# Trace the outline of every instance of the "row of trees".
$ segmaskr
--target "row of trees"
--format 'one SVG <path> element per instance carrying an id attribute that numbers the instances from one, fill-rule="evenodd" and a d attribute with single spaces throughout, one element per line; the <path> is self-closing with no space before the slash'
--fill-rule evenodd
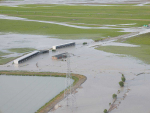
<path id="1" fill-rule="evenodd" d="M 125 74 L 122 74 L 121 81 L 119 83 L 120 87 L 124 87 L 124 83 L 126 80 L 125 76 L 123 75 Z M 117 94 L 113 94 L 112 97 L 114 99 L 118 98 L 117 97 Z M 108 113 L 107 109 L 104 109 L 103 113 L 104 111 L 104 113 Z M 117 91 L 120 92 L 120 90 Z M 111 105 L 111 103 L 108 104 Z"/>
<path id="2" fill-rule="evenodd" d="M 124 75 L 123 73 L 121 79 L 122 81 L 119 82 L 119 85 L 122 87 L 124 87 L 124 83 L 126 80 L 125 76 Z"/>

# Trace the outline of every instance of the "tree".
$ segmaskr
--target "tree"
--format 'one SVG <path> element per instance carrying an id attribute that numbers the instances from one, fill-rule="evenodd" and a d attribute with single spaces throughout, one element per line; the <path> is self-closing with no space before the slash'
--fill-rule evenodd
<path id="1" fill-rule="evenodd" d="M 117 97 L 117 94 L 113 94 L 112 97 L 114 99 L 118 98 Z"/>
<path id="2" fill-rule="evenodd" d="M 83 45 L 86 45 L 87 43 L 88 42 L 83 42 Z"/>
<path id="3" fill-rule="evenodd" d="M 121 87 L 124 87 L 124 82 L 122 81 L 120 81 L 119 84 Z"/>
<path id="4" fill-rule="evenodd" d="M 119 95 L 120 91 L 119 89 L 117 93 L 118 93 Z"/>
<path id="5" fill-rule="evenodd" d="M 109 106 L 111 106 L 111 103 L 109 103 Z"/>
<path id="6" fill-rule="evenodd" d="M 103 109 L 105 110 L 102 112 L 107 113 L 107 109 Z"/>
<path id="7" fill-rule="evenodd" d="M 125 82 L 126 80 L 126 78 L 125 77 L 121 77 L 122 82 Z"/>

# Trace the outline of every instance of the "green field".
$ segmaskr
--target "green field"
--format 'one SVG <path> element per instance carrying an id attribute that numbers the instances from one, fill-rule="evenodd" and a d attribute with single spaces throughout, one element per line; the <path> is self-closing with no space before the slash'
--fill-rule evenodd
<path id="1" fill-rule="evenodd" d="M 130 56 L 135 57 L 143 61 L 144 63 L 149 64 L 150 64 L 150 33 L 148 33 L 146 34 L 141 35 L 134 37 L 130 38 L 125 41 L 124 42 L 124 43 L 128 43 L 133 44 L 140 45 L 140 47 L 122 47 L 118 46 L 120 47 L 116 46 L 103 46 L 96 48 L 99 50 L 101 50 L 107 52 L 118 54 L 125 54 Z"/>
<path id="2" fill-rule="evenodd" d="M 116 32 L 121 30 L 119 30 L 99 29 L 81 29 L 69 27 L 67 27 L 59 25 L 51 24 L 36 22 L 30 22 L 14 20 L 7 20 L 1 19 L 0 21 L 1 23 L 0 32 L 11 32 L 9 31 L 16 33 L 28 34 L 45 35 L 51 35 L 58 36 L 58 38 L 69 39 L 71 39 L 70 36 L 75 36 L 75 35 L 77 36 L 73 38 L 75 39 L 79 39 L 86 38 L 84 39 L 89 38 L 94 40 L 101 39 L 103 37 L 108 37 L 108 36 L 113 37 L 124 34 L 126 33 L 122 32 Z M 62 34 L 65 37 L 61 37 Z M 93 36 L 92 34 L 94 34 L 94 38 Z"/>
<path id="3" fill-rule="evenodd" d="M 116 25 L 116 26 L 112 28 L 134 27 L 138 27 L 149 24 L 150 18 L 150 7 L 146 6 L 142 7 L 138 6 L 127 5 L 113 6 L 86 6 L 76 5 L 72 6 L 66 5 L 47 5 L 43 4 L 39 5 L 34 4 L 30 5 L 21 5 L 18 7 L 14 7 L 0 6 L 0 14 L 11 16 L 26 18 L 28 19 L 35 20 L 51 21 L 58 22 L 66 22 L 67 24 L 80 26 L 95 27 L 99 26 L 103 27 L 106 25 Z M 122 30 L 103 29 L 83 29 L 64 26 L 62 25 L 50 24 L 39 22 L 26 21 L 8 20 L 0 19 L 0 22 L 2 27 L 0 27 L 0 32 L 12 32 L 26 34 L 32 34 L 49 35 L 53 35 L 57 37 L 57 38 L 68 39 L 81 39 L 85 38 L 86 39 L 101 40 L 102 38 L 113 37 L 124 34 L 126 33 L 121 32 L 117 32 Z M 130 25 L 124 26 L 118 24 L 133 24 L 131 23 L 135 23 L 134 25 Z"/>
<path id="4" fill-rule="evenodd" d="M 8 55 L 12 53 L 5 53 L 0 51 L 0 65 L 6 64 L 7 63 L 19 57 L 20 56 L 16 57 L 5 57 L 3 56 Z M 11 49 L 7 49 L 11 52 L 16 53 L 25 53 L 30 52 L 36 50 L 33 48 L 13 48 Z"/>
<path id="5" fill-rule="evenodd" d="M 9 50 L 9 51 L 17 53 L 23 53 L 30 52 L 36 50 L 33 48 L 12 48 L 7 50 Z"/>
<path id="6" fill-rule="evenodd" d="M 18 57 L 10 57 L 8 58 L 4 58 L 0 59 L 0 65 L 3 65 L 17 58 Z"/>
<path id="7" fill-rule="evenodd" d="M 39 4 L 30 4 L 26 5 L 19 5 L 18 7 L 0 6 L 0 14 L 5 15 L 24 18 L 31 20 L 35 20 L 33 21 L 14 20 L 4 19 L 0 19 L 0 32 L 4 33 L 13 32 L 11 33 L 26 34 L 47 35 L 54 38 L 67 39 L 92 39 L 96 41 L 104 39 L 110 37 L 115 37 L 121 35 L 128 34 L 124 32 L 120 32 L 122 27 L 123 28 L 140 27 L 144 25 L 148 25 L 150 21 L 150 7 L 148 6 L 134 6 L 130 4 L 122 4 L 124 5 L 119 4 L 118 6 L 93 6 L 71 5 L 59 5 Z M 122 51 L 117 48 L 113 47 L 112 46 L 110 50 L 109 48 L 111 47 L 101 47 L 97 49 L 108 51 L 106 52 L 109 52 L 125 54 L 131 55 L 149 63 L 150 62 L 146 59 L 149 55 L 149 47 L 148 43 L 147 38 L 143 39 L 146 41 L 141 41 L 140 42 L 141 38 L 136 38 L 136 40 L 131 38 L 131 39 L 126 40 L 126 43 L 131 43 L 140 45 L 142 46 L 138 48 L 132 48 L 128 51 L 129 47 L 120 47 L 120 49 L 124 49 L 124 52 L 122 53 Z M 116 25 L 111 27 L 112 28 L 120 28 L 118 29 L 85 29 L 65 26 L 56 24 L 40 22 L 38 21 L 49 21 L 65 23 L 71 25 L 89 27 L 105 27 L 108 25 Z M 21 52 L 24 50 L 20 50 L 16 48 L 15 49 L 11 49 L 10 51 L 14 52 L 23 53 L 27 51 Z M 122 24 L 130 24 L 128 25 L 120 25 Z M 135 53 L 131 51 L 136 51 L 136 53 Z M 3 59 L 1 55 L 1 59 Z M 111 49 L 114 48 L 113 50 Z"/>
<path id="8" fill-rule="evenodd" d="M 8 55 L 10 53 L 7 53 L 0 51 L 0 57 L 5 56 L 3 55 Z"/>
<path id="9" fill-rule="evenodd" d="M 130 38 L 123 42 L 128 43 L 139 45 L 145 45 L 149 46 L 150 44 L 150 33 L 148 33 L 146 34 L 141 35 L 134 37 Z"/>

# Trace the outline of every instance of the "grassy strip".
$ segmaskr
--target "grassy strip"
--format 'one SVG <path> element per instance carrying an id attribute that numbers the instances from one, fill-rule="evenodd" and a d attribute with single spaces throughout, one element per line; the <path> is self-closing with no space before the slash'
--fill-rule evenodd
<path id="1" fill-rule="evenodd" d="M 150 33 L 145 33 L 147 34 L 143 34 L 135 37 L 130 38 L 123 42 L 126 43 L 127 43 L 139 45 L 150 45 Z"/>
<path id="2" fill-rule="evenodd" d="M 8 51 L 19 53 L 24 53 L 36 50 L 33 48 L 12 48 L 7 50 L 10 50 Z"/>
<path id="3" fill-rule="evenodd" d="M 0 51 L 0 57 L 5 55 L 9 55 L 11 53 L 5 53 Z"/>
<path id="4" fill-rule="evenodd" d="M 146 33 L 148 34 L 144 34 L 137 36 L 127 39 L 124 41 L 123 41 L 124 43 L 128 43 L 133 44 L 140 45 L 140 47 L 122 47 L 118 46 L 120 47 L 116 46 L 102 46 L 95 49 L 101 50 L 107 52 L 118 54 L 124 54 L 132 56 L 137 58 L 143 61 L 144 63 L 149 64 L 150 64 L 150 33 Z M 121 38 L 119 41 L 118 39 L 118 42 L 122 42 L 122 40 Z"/>
<path id="5" fill-rule="evenodd" d="M 10 57 L 8 58 L 1 58 L 0 61 L 0 65 L 2 65 L 6 64 L 11 61 L 19 57 Z"/>
<path id="6" fill-rule="evenodd" d="M 135 57 L 143 61 L 144 63 L 149 64 L 150 64 L 150 58 L 149 60 L 150 56 L 150 46 L 144 46 L 144 45 L 140 47 L 128 47 L 114 46 L 103 46 L 96 48 L 96 49 L 111 53 L 119 54 L 123 54 Z"/>
<path id="7" fill-rule="evenodd" d="M 66 77 L 66 74 L 65 73 L 61 73 L 47 72 L 35 72 L 19 71 L 0 71 L 0 75 L 5 75 L 3 74 L 8 75 L 23 76 L 45 76 L 60 77 Z M 43 113 L 47 112 L 55 106 L 55 104 L 56 104 L 61 100 L 63 99 L 64 95 L 64 91 L 61 92 L 56 96 L 40 108 L 39 109 L 36 113 Z M 74 80 L 73 85 L 74 86 L 76 86 L 75 89 L 79 86 L 78 85 L 80 86 L 86 79 L 86 77 L 82 75 L 76 74 L 72 74 L 72 79 Z M 80 82 L 82 83 L 79 83 Z"/>
<path id="8" fill-rule="evenodd" d="M 5 53 L 0 51 L 0 65 L 6 64 L 7 63 L 17 58 L 18 57 L 14 57 L 4 58 L 3 56 L 11 54 L 9 53 Z"/>
<path id="9" fill-rule="evenodd" d="M 15 57 L 8 57 L 10 58 L 1 57 L 2 56 L 11 54 L 9 53 L 5 53 L 0 51 L 0 64 L 1 65 L 7 64 L 9 62 L 16 59 L 17 58 L 21 56 Z M 13 49 L 8 49 L 9 51 L 19 53 L 24 53 L 29 52 L 37 49 L 31 48 L 11 48 Z"/>

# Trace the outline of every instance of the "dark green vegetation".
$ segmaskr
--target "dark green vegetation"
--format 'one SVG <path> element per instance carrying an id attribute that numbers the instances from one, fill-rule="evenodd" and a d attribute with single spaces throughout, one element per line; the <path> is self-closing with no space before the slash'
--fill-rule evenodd
<path id="1" fill-rule="evenodd" d="M 13 49 L 9 49 L 9 51 L 17 53 L 23 53 L 30 52 L 36 50 L 33 48 L 11 48 Z"/>
<path id="2" fill-rule="evenodd" d="M 88 42 L 83 42 L 83 45 L 86 45 L 87 43 Z"/>
<path id="3" fill-rule="evenodd" d="M 114 99 L 118 98 L 117 97 L 117 94 L 113 94 L 112 97 Z"/>
<path id="4" fill-rule="evenodd" d="M 52 48 L 52 52 L 55 52 L 57 50 L 53 49 Z"/>
<path id="5" fill-rule="evenodd" d="M 126 80 L 125 76 L 122 76 L 121 79 L 124 83 Z"/>
<path id="6" fill-rule="evenodd" d="M 59 77 L 66 77 L 66 74 L 65 73 L 61 73 L 45 72 L 35 72 L 19 71 L 0 71 L 0 75 L 7 75 L 22 76 L 41 76 L 45 77 L 43 76 Z M 62 100 L 62 99 L 64 95 L 64 91 L 61 92 L 56 96 L 44 105 L 38 110 L 37 111 L 36 113 L 43 113 L 44 110 L 44 113 L 47 109 L 47 107 L 50 108 L 54 107 L 55 104 L 61 100 Z M 82 81 L 83 82 L 78 85 L 80 86 L 86 79 L 86 77 L 82 75 L 76 74 L 72 74 L 72 79 L 74 80 L 73 84 L 74 86 L 80 82 Z"/>
<path id="7" fill-rule="evenodd" d="M 146 6 L 142 7 L 134 6 L 129 5 L 129 6 L 124 5 L 118 6 L 86 6 L 78 6 L 56 5 L 38 5 L 32 4 L 34 5 L 22 5 L 18 7 L 12 7 L 0 6 L 0 14 L 5 14 L 5 15 L 21 17 L 34 20 L 54 21 L 57 22 L 67 22 L 68 24 L 80 26 L 87 26 L 98 27 L 106 25 L 116 25 L 118 26 L 116 27 L 122 28 L 126 26 L 120 25 L 117 24 L 126 24 L 137 23 L 134 25 L 128 25 L 127 27 L 137 27 L 145 25 L 143 24 L 148 24 L 150 20 L 150 16 L 149 13 L 150 7 Z M 0 22 L 2 27 L 0 27 L 0 31 L 3 32 L 12 32 L 21 33 L 32 34 L 51 35 L 58 36 L 58 38 L 69 39 L 76 39 L 89 38 L 95 40 L 101 40 L 102 38 L 113 37 L 124 34 L 126 33 L 121 32 L 117 32 L 121 30 L 99 29 L 83 29 L 64 26 L 60 25 L 43 23 L 41 22 L 30 22 L 10 20 L 2 20 L 1 18 Z M 46 7 L 43 6 L 48 6 Z"/>
<path id="8" fill-rule="evenodd" d="M 124 87 L 124 82 L 122 81 L 120 81 L 119 84 L 121 87 Z"/>
<path id="9" fill-rule="evenodd" d="M 140 45 L 140 47 L 126 47 L 110 46 L 105 46 L 99 47 L 96 49 L 101 50 L 102 50 L 106 52 L 109 52 L 117 54 L 124 54 L 132 56 L 137 58 L 141 60 L 145 63 L 150 64 L 150 33 L 146 33 L 148 34 L 145 34 L 137 36 L 130 38 L 125 41 L 124 42 L 124 43 L 128 43 L 133 44 Z M 121 41 L 120 39 L 119 41 Z"/>
<path id="10" fill-rule="evenodd" d="M 111 104 L 112 103 L 109 103 L 109 107 Z"/>
<path id="11" fill-rule="evenodd" d="M 107 113 L 107 109 L 103 109 L 105 110 L 102 112 Z"/>

